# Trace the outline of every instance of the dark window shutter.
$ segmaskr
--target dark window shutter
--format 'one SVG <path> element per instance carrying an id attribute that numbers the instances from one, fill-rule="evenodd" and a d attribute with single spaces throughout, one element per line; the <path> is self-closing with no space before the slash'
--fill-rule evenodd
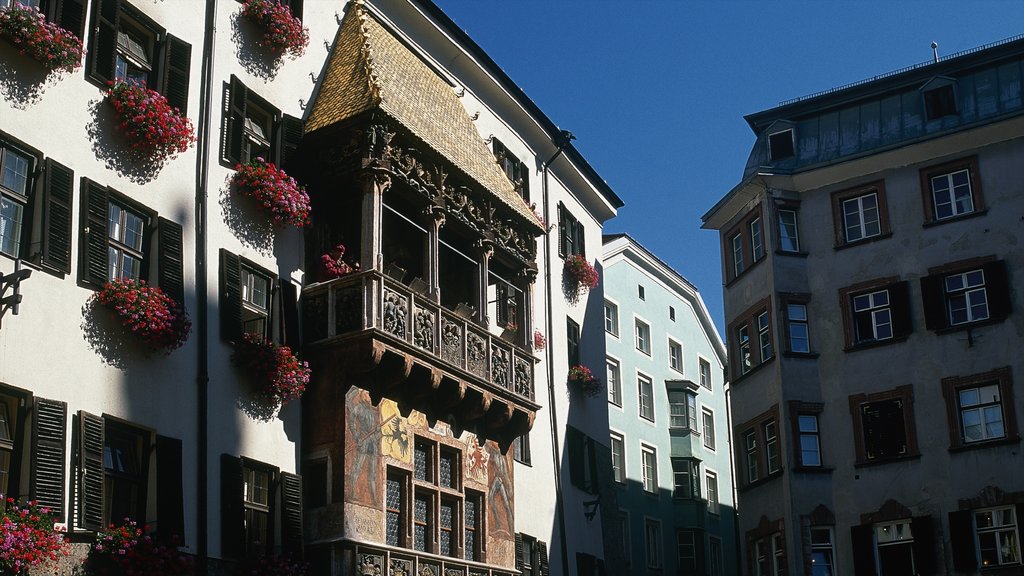
<path id="1" fill-rule="evenodd" d="M 582 433 L 574 428 L 568 428 L 566 432 L 566 440 L 570 471 L 570 481 L 572 485 L 580 488 L 584 488 L 584 467 L 583 446 L 584 438 Z"/>
<path id="2" fill-rule="evenodd" d="M 974 541 L 974 534 L 972 524 L 972 510 L 961 510 L 949 512 L 949 533 L 954 571 L 973 573 L 977 567 L 977 559 Z"/>
<path id="3" fill-rule="evenodd" d="M 574 240 L 575 253 L 584 258 L 586 258 L 585 238 L 584 227 L 580 221 L 575 221 Z"/>
<path id="4" fill-rule="evenodd" d="M 854 573 L 858 576 L 877 576 L 875 564 L 873 536 L 873 527 L 870 525 L 856 525 L 851 527 L 851 533 L 854 567 Z"/>
<path id="5" fill-rule="evenodd" d="M 224 453 L 221 457 L 221 543 L 223 556 L 235 558 L 242 556 L 245 552 L 244 529 L 244 513 L 243 492 L 244 482 L 242 470 L 242 459 Z"/>
<path id="6" fill-rule="evenodd" d="M 937 330 L 948 327 L 949 323 L 946 307 L 944 287 L 944 278 L 941 274 L 923 277 L 920 281 L 927 330 Z"/>
<path id="7" fill-rule="evenodd" d="M 91 77 L 103 83 L 113 80 L 116 54 L 117 31 L 119 27 L 120 7 L 120 0 L 94 0 L 93 9 L 93 24 L 87 49 L 89 60 L 88 70 Z"/>
<path id="8" fill-rule="evenodd" d="M 912 517 L 911 526 L 911 532 L 914 538 L 913 545 L 914 564 L 918 576 L 931 576 L 936 574 L 938 569 L 936 558 L 935 533 L 931 516 Z"/>
<path id="9" fill-rule="evenodd" d="M 588 448 L 585 452 L 588 460 L 585 464 L 589 469 L 589 484 L 586 489 L 591 493 L 598 494 L 599 490 L 598 463 L 597 458 L 597 443 L 589 436 L 585 438 L 584 445 Z M 610 462 L 610 454 L 609 459 Z"/>
<path id="10" fill-rule="evenodd" d="M 281 542 L 283 552 L 298 558 L 302 558 L 303 548 L 303 518 L 302 495 L 302 481 L 301 476 L 294 474 L 281 472 L 281 501 L 282 505 L 281 524 L 282 533 Z"/>
<path id="11" fill-rule="evenodd" d="M 564 257 L 568 255 L 567 244 L 570 232 L 567 229 L 566 211 L 563 205 L 559 202 L 558 209 L 558 250 L 559 256 Z"/>
<path id="12" fill-rule="evenodd" d="M 240 163 L 247 95 L 247 88 L 233 75 L 230 84 L 225 90 L 224 101 L 224 127 L 222 132 L 224 140 L 222 144 L 222 159 L 232 165 Z"/>
<path id="13" fill-rule="evenodd" d="M 42 236 L 42 264 L 66 273 L 71 273 L 72 198 L 74 174 L 72 170 L 48 158 L 45 162 L 44 212 L 43 219 L 45 226 Z"/>
<path id="14" fill-rule="evenodd" d="M 182 226 L 174 222 L 160 217 L 157 225 L 158 241 L 158 280 L 160 288 L 169 296 L 179 303 L 183 303 L 184 297 L 183 256 L 183 239 Z"/>
<path id="15" fill-rule="evenodd" d="M 1007 317 L 1011 311 L 1011 304 L 1008 277 L 1005 261 L 1000 261 L 989 262 L 983 267 L 985 278 L 986 292 L 988 300 L 990 316 L 992 318 L 999 319 Z"/>
<path id="16" fill-rule="evenodd" d="M 102 418 L 80 410 L 79 415 L 78 494 L 78 510 L 79 526 L 88 530 L 103 530 L 104 490 L 104 463 L 103 459 L 104 439 L 104 422 Z"/>
<path id="17" fill-rule="evenodd" d="M 515 566 L 517 570 L 522 570 L 524 566 L 522 561 L 524 544 L 522 534 L 520 533 L 515 533 Z"/>
<path id="18" fill-rule="evenodd" d="M 285 114 L 282 118 L 279 131 L 280 135 L 280 150 L 277 155 L 278 164 L 283 167 L 289 167 L 296 158 L 296 152 L 302 139 L 303 131 L 303 122 L 301 119 Z"/>
<path id="19" fill-rule="evenodd" d="M 547 544 L 543 541 L 538 540 L 536 543 L 536 552 L 538 567 L 538 576 L 549 576 L 549 562 L 548 557 Z"/>
<path id="20" fill-rule="evenodd" d="M 171 106 L 179 109 L 183 115 L 187 111 L 190 65 L 191 61 L 191 45 L 172 35 L 167 34 L 164 44 L 164 58 L 158 91 L 164 95 Z"/>
<path id="21" fill-rule="evenodd" d="M 184 539 L 184 510 L 183 487 L 182 444 L 180 439 L 157 435 L 156 439 L 157 479 L 157 527 L 159 535 L 165 542 L 174 536 Z"/>
<path id="22" fill-rule="evenodd" d="M 290 281 L 286 280 L 282 280 L 280 284 L 280 295 L 279 300 L 281 303 L 280 319 L 283 324 L 283 343 L 297 350 L 300 344 L 299 338 L 298 313 L 298 288 Z"/>
<path id="23" fill-rule="evenodd" d="M 704 540 L 704 532 L 695 531 L 694 535 L 695 551 L 696 574 L 705 574 L 705 568 L 706 562 Z"/>
<path id="24" fill-rule="evenodd" d="M 48 18 L 65 29 L 71 32 L 80 39 L 84 39 L 85 9 L 85 4 L 84 0 L 57 0 L 53 5 L 53 10 L 48 14 Z"/>
<path id="25" fill-rule="evenodd" d="M 220 301 L 221 319 L 221 335 L 223 339 L 232 342 L 238 341 L 242 334 L 242 319 L 241 262 L 240 258 L 224 249 L 220 249 L 220 283 L 221 297 Z"/>
<path id="26" fill-rule="evenodd" d="M 294 17 L 300 19 L 302 18 L 303 8 L 303 0 L 289 0 L 288 4 Z"/>
<path id="27" fill-rule="evenodd" d="M 519 165 L 519 178 L 521 181 L 521 195 L 528 204 L 530 201 L 529 176 L 529 171 L 526 163 L 520 162 Z"/>
<path id="28" fill-rule="evenodd" d="M 36 398 L 34 404 L 30 484 L 30 498 L 49 508 L 56 516 L 58 522 L 64 522 L 65 451 L 67 406 L 65 402 Z"/>
<path id="29" fill-rule="evenodd" d="M 893 319 L 893 333 L 895 337 L 908 336 L 912 331 L 912 326 L 911 303 L 909 295 L 908 282 L 904 281 L 892 285 L 889 289 L 892 307 Z"/>
<path id="30" fill-rule="evenodd" d="M 98 288 L 103 286 L 108 280 L 108 221 L 109 199 L 107 189 L 87 179 L 83 179 L 81 188 L 82 192 L 82 232 L 81 281 L 85 284 Z"/>

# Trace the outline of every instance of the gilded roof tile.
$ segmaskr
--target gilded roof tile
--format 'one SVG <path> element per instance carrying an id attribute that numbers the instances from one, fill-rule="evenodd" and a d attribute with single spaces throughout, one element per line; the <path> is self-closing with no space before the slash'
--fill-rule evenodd
<path id="1" fill-rule="evenodd" d="M 514 211 L 531 222 L 536 222 L 535 217 L 499 166 L 452 87 L 362 7 L 358 2 L 349 5 L 332 49 L 326 74 L 305 125 L 305 132 L 310 133 L 342 121 L 368 110 L 378 108 L 392 117 Z"/>

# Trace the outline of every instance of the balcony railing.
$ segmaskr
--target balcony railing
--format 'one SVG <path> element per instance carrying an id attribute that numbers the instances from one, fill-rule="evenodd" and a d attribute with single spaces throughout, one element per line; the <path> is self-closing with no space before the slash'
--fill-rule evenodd
<path id="1" fill-rule="evenodd" d="M 346 549 L 350 546 L 355 549 L 352 556 L 355 566 L 354 574 L 363 575 L 394 574 L 408 575 L 467 576 L 512 576 L 510 569 L 502 569 L 478 562 L 467 561 L 435 555 L 382 546 L 370 546 L 347 544 Z"/>
<path id="2" fill-rule="evenodd" d="M 471 320 L 441 306 L 428 296 L 419 294 L 408 287 L 376 271 L 370 270 L 310 286 L 303 290 L 305 341 L 307 346 L 340 340 L 368 331 L 403 348 L 430 356 L 440 368 L 481 381 L 512 395 L 533 402 L 535 357 L 528 351 L 488 332 Z"/>

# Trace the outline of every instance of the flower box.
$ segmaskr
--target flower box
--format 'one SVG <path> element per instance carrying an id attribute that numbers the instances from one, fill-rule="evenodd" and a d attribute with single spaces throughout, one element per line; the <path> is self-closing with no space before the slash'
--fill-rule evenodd
<path id="1" fill-rule="evenodd" d="M 5 38 L 15 46 L 21 54 L 27 55 L 38 61 L 50 71 L 57 70 L 72 72 L 80 67 L 84 53 L 82 41 L 71 32 L 51 22 L 47 22 L 43 14 L 36 8 L 23 6 L 15 0 L 9 7 L 0 9 L 0 37 Z"/>
<path id="2" fill-rule="evenodd" d="M 304 188 L 298 184 L 296 180 L 270 162 L 266 162 L 263 158 L 258 157 L 248 163 L 236 165 L 236 171 L 232 178 L 232 182 L 237 192 L 256 201 L 259 206 L 269 214 L 274 224 L 279 227 L 290 225 L 301 227 L 310 224 L 310 199 Z"/>
<path id="3" fill-rule="evenodd" d="M 540 351 L 538 350 L 543 350 L 546 346 L 546 339 L 544 334 L 540 330 L 535 330 L 534 335 L 534 349 Z"/>
<path id="4" fill-rule="evenodd" d="M 263 33 L 258 45 L 267 48 L 274 54 L 282 54 L 287 53 L 294 58 L 301 56 L 309 42 L 308 31 L 299 19 L 294 17 L 289 6 L 274 0 L 245 0 L 242 10 L 242 16 L 259 27 Z"/>
<path id="5" fill-rule="evenodd" d="M 298 359 L 288 346 L 281 346 L 272 342 L 261 335 L 251 333 L 243 334 L 242 340 L 236 343 L 232 359 L 235 364 L 247 371 L 257 388 L 257 393 L 275 407 L 301 397 L 310 378 L 311 373 L 307 362 Z"/>
<path id="6" fill-rule="evenodd" d="M 568 380 L 570 391 L 579 391 L 586 397 L 596 397 L 601 394 L 604 388 L 602 381 L 594 377 L 591 371 L 588 367 L 581 365 L 574 365 L 569 369 Z"/>
<path id="7" fill-rule="evenodd" d="M 194 573 L 192 558 L 178 549 L 179 540 L 175 537 L 166 542 L 159 542 L 150 535 L 144 533 L 144 527 L 140 528 L 136 522 L 127 519 L 122 526 L 116 527 L 112 524 L 97 534 L 96 540 L 91 547 L 83 567 L 88 576 L 115 576 L 139 574 L 150 576 L 188 576 Z"/>
<path id="8" fill-rule="evenodd" d="M 13 576 L 28 576 L 30 568 L 44 564 L 57 562 L 61 557 L 69 555 L 70 549 L 63 532 L 55 527 L 55 519 L 48 509 L 40 506 L 34 501 L 19 504 L 14 498 L 7 498 L 3 503 L 3 509 L 0 515 L 0 573 Z"/>
<path id="9" fill-rule="evenodd" d="M 164 96 L 157 92 L 128 82 L 111 83 L 108 92 L 108 99 L 115 109 L 117 116 L 117 129 L 125 135 L 138 160 L 147 161 L 162 161 L 173 158 L 186 151 L 195 141 L 195 134 L 192 122 L 176 108 L 171 107 Z"/>
<path id="10" fill-rule="evenodd" d="M 191 324 L 187 314 L 181 305 L 165 294 L 159 287 L 147 285 L 143 280 L 121 279 L 106 283 L 102 289 L 93 296 L 96 302 L 112 310 L 120 320 L 123 327 L 138 337 L 151 349 L 169 352 L 183 345 L 189 335 Z"/>

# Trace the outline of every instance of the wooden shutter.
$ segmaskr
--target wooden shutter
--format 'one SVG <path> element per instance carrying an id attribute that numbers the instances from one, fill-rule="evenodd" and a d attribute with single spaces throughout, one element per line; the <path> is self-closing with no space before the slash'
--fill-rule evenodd
<path id="1" fill-rule="evenodd" d="M 298 303 L 298 288 L 290 281 L 286 280 L 282 280 L 280 284 L 280 295 L 279 300 L 281 304 L 280 320 L 283 324 L 283 343 L 290 346 L 296 351 L 300 345 Z"/>
<path id="2" fill-rule="evenodd" d="M 574 246 L 576 254 L 586 259 L 585 237 L 585 233 L 583 224 L 577 220 L 574 220 Z"/>
<path id="3" fill-rule="evenodd" d="M 181 225 L 167 219 L 160 217 L 157 224 L 158 244 L 158 282 L 161 289 L 178 303 L 183 303 L 184 299 L 183 256 L 183 234 Z"/>
<path id="4" fill-rule="evenodd" d="M 530 202 L 530 189 L 529 185 L 530 179 L 530 171 L 527 164 L 520 161 L 518 170 L 521 181 L 521 194 L 524 200 L 529 204 Z"/>
<path id="5" fill-rule="evenodd" d="M 935 532 L 931 516 L 921 516 L 912 518 L 910 525 L 913 542 L 912 546 L 915 566 L 917 576 L 934 576 L 938 570 L 936 557 Z"/>
<path id="6" fill-rule="evenodd" d="M 296 159 L 296 152 L 302 139 L 303 131 L 303 120 L 286 114 L 281 119 L 280 127 L 278 131 L 280 136 L 279 141 L 280 148 L 276 156 L 278 164 L 283 167 L 289 167 Z"/>
<path id="7" fill-rule="evenodd" d="M 174 536 L 184 539 L 183 468 L 182 463 L 182 443 L 180 439 L 157 435 L 156 444 L 157 474 L 156 478 L 157 508 L 157 528 L 160 536 L 165 542 Z"/>
<path id="8" fill-rule="evenodd" d="M 920 279 L 922 298 L 925 315 L 926 329 L 931 330 L 939 330 L 949 326 L 949 319 L 947 313 L 944 286 L 944 276 L 939 274 L 924 277 Z"/>
<path id="9" fill-rule="evenodd" d="M 287 3 L 289 6 L 294 17 L 301 20 L 303 11 L 303 0 L 288 0 Z"/>
<path id="10" fill-rule="evenodd" d="M 109 253 L 108 236 L 108 223 L 109 197 L 107 189 L 83 177 L 81 188 L 82 192 L 82 213 L 81 218 L 82 234 L 80 279 L 82 283 L 98 288 L 103 286 L 108 280 L 109 271 L 108 264 Z"/>
<path id="11" fill-rule="evenodd" d="M 232 75 L 230 84 L 225 86 L 224 103 L 224 112 L 222 136 L 222 159 L 226 162 L 233 165 L 240 162 L 246 107 L 247 94 L 248 90 L 236 77 Z"/>
<path id="12" fill-rule="evenodd" d="M 94 0 L 93 9 L 93 23 L 87 49 L 89 60 L 88 70 L 90 77 L 105 84 L 114 79 L 117 37 L 121 9 L 120 0 Z"/>
<path id="13" fill-rule="evenodd" d="M 41 235 L 42 243 L 42 264 L 65 273 L 71 273 L 72 202 L 74 174 L 72 170 L 48 158 L 45 161 L 45 181 L 43 198 L 44 206 L 43 220 L 44 229 Z"/>
<path id="14" fill-rule="evenodd" d="M 239 557 L 244 554 L 245 548 L 243 488 L 244 484 L 242 464 L 241 458 L 223 454 L 221 458 L 221 535 L 222 555 L 226 557 Z"/>
<path id="15" fill-rule="evenodd" d="M 301 558 L 303 551 L 303 515 L 302 480 L 300 475 L 283 472 L 281 476 L 281 502 L 282 506 L 281 521 L 282 534 L 281 539 L 282 551 L 297 558 Z"/>
<path id="16" fill-rule="evenodd" d="M 904 281 L 895 284 L 889 287 L 893 326 L 893 333 L 894 337 L 908 336 L 912 331 L 912 326 L 911 301 L 909 295 L 908 283 Z M 870 317 L 867 313 L 865 316 Z"/>
<path id="17" fill-rule="evenodd" d="M 104 493 L 104 464 L 103 460 L 104 438 L 104 422 L 102 418 L 80 410 L 79 414 L 78 479 L 78 518 L 80 527 L 89 530 L 99 530 L 103 529 Z"/>
<path id="18" fill-rule="evenodd" d="M 524 566 L 522 561 L 524 544 L 522 534 L 517 532 L 515 535 L 515 566 L 517 570 L 522 570 Z"/>
<path id="19" fill-rule="evenodd" d="M 873 527 L 870 525 L 857 525 L 851 527 L 851 532 L 854 567 L 854 573 L 858 576 L 876 576 L 873 536 Z"/>
<path id="20" fill-rule="evenodd" d="M 548 557 L 547 544 L 543 541 L 538 540 L 536 543 L 536 553 L 538 566 L 537 570 L 538 576 L 549 576 L 549 562 Z"/>
<path id="21" fill-rule="evenodd" d="M 961 572 L 973 573 L 977 568 L 977 559 L 974 540 L 974 533 L 972 525 L 972 510 L 960 510 L 948 513 L 949 523 L 949 534 L 954 570 Z"/>
<path id="22" fill-rule="evenodd" d="M 985 278 L 986 293 L 988 300 L 990 318 L 999 319 L 1007 317 L 1011 310 L 1011 303 L 1008 278 L 1005 262 L 1000 260 L 988 263 L 983 266 Z"/>
<path id="23" fill-rule="evenodd" d="M 221 315 L 221 335 L 223 339 L 232 342 L 238 341 L 242 335 L 242 301 L 241 278 L 241 262 L 240 258 L 224 249 L 220 249 L 220 287 L 221 297 L 219 302 Z"/>
<path id="24" fill-rule="evenodd" d="M 567 242 L 570 232 L 567 228 L 566 210 L 563 204 L 559 203 L 558 206 L 558 252 L 559 256 L 564 257 L 568 255 Z"/>
<path id="25" fill-rule="evenodd" d="M 583 446 L 584 436 L 580 431 L 569 426 L 566 430 L 566 449 L 568 454 L 570 473 L 570 481 L 572 485 L 584 489 L 585 479 Z"/>
<path id="26" fill-rule="evenodd" d="M 593 494 L 597 494 L 599 490 L 598 463 L 597 456 L 597 443 L 591 437 L 587 436 L 584 439 L 585 453 L 587 460 L 584 465 L 589 469 L 587 491 Z M 607 461 L 610 461 L 610 453 Z"/>
<path id="27" fill-rule="evenodd" d="M 34 402 L 30 483 L 30 498 L 49 508 L 56 516 L 58 522 L 64 522 L 65 450 L 66 440 L 67 406 L 65 402 L 36 398 Z"/>
<path id="28" fill-rule="evenodd" d="M 164 56 L 158 90 L 166 97 L 170 105 L 179 109 L 183 115 L 187 112 L 189 77 L 191 58 L 191 45 L 172 35 L 168 34 L 164 42 Z"/>
<path id="29" fill-rule="evenodd" d="M 695 554 L 696 574 L 706 574 L 705 536 L 704 532 L 694 530 L 694 536 Z"/>
<path id="30" fill-rule="evenodd" d="M 57 0 L 53 4 L 53 8 L 48 14 L 48 19 L 65 29 L 71 32 L 80 39 L 84 39 L 85 9 L 85 0 Z"/>

